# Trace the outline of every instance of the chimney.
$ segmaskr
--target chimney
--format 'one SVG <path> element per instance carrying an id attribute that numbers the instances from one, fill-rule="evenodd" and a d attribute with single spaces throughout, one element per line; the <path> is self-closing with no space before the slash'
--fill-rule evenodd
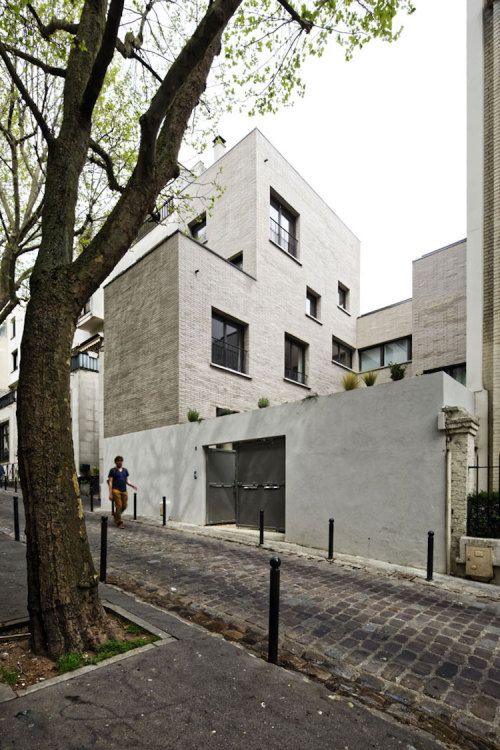
<path id="1" fill-rule="evenodd" d="M 213 146 L 214 162 L 221 158 L 225 152 L 225 148 L 226 141 L 220 136 L 216 136 L 213 141 Z"/>

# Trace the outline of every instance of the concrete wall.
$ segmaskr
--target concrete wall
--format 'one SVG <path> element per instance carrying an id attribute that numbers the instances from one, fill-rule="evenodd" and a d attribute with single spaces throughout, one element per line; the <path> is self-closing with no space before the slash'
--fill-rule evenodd
<path id="1" fill-rule="evenodd" d="M 473 411 L 473 395 L 442 372 L 431 375 L 363 389 L 195 423 L 166 427 L 107 438 L 104 442 L 105 474 L 109 470 L 117 453 L 123 454 L 133 482 L 139 486 L 139 514 L 159 516 L 162 495 L 167 497 L 169 517 L 176 520 L 204 525 L 206 516 L 206 448 L 210 445 L 283 435 L 286 440 L 286 537 L 289 541 L 321 548 L 326 548 L 328 517 L 336 520 L 336 550 L 405 565 L 425 567 L 427 530 L 435 530 L 437 571 L 444 571 L 446 564 L 445 516 L 446 436 L 438 427 L 438 416 L 445 405 L 457 405 Z"/>

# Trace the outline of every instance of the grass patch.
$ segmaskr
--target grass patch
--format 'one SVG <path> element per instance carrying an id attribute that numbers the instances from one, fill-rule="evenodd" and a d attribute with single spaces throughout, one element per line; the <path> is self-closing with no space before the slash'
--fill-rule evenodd
<path id="1" fill-rule="evenodd" d="M 18 678 L 18 674 L 16 671 L 12 671 L 2 667 L 0 670 L 0 681 L 5 683 L 12 687 L 16 684 Z"/>
<path id="2" fill-rule="evenodd" d="M 148 639 L 142 638 L 138 638 L 127 641 L 121 641 L 113 640 L 105 642 L 99 647 L 95 656 L 91 656 L 86 654 L 72 653 L 59 657 L 56 662 L 56 666 L 59 674 L 63 674 L 80 668 L 87 665 L 94 665 L 102 661 L 110 658 L 116 655 L 125 653 L 131 650 L 145 646 L 152 642 L 159 640 L 159 636 L 153 636 Z M 140 627 L 139 632 L 145 632 Z"/>
<path id="3" fill-rule="evenodd" d="M 146 631 L 138 625 L 136 623 L 130 622 L 126 624 L 124 628 L 125 632 L 133 634 L 144 634 Z"/>

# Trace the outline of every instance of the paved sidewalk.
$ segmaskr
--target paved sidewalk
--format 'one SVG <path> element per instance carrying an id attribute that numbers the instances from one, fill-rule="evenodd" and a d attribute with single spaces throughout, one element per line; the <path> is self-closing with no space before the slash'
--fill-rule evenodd
<path id="1" fill-rule="evenodd" d="M 265 747 L 287 750 L 302 750 L 305 746 L 321 750 L 439 750 L 460 745 L 445 745 L 420 729 L 401 725 L 392 718 L 353 702 L 298 674 L 273 666 L 202 628 L 185 622 L 173 615 L 135 599 L 112 587 L 101 584 L 101 597 L 105 603 L 120 606 L 132 618 L 147 622 L 152 630 L 169 634 L 167 638 L 143 649 L 35 686 L 17 697 L 10 689 L 0 684 L 0 750 L 39 748 L 43 750 L 109 750 L 147 748 L 151 750 L 197 750 L 201 747 L 222 750 L 261 750 Z M 19 618 L 26 612 L 17 595 L 12 600 L 9 593 L 23 589 L 25 546 L 0 532 L 0 621 Z M 12 584 L 7 597 L 2 596 L 8 579 Z"/>
<path id="2" fill-rule="evenodd" d="M 269 557 L 276 550 L 282 561 L 281 587 L 280 662 L 316 678 L 341 695 L 353 695 L 368 705 L 377 706 L 407 722 L 426 727 L 464 747 L 495 747 L 499 737 L 500 655 L 497 644 L 500 633 L 500 607 L 497 587 L 438 576 L 432 585 L 425 582 L 423 572 L 389 572 L 387 566 L 377 569 L 360 561 L 336 560 L 332 565 L 317 553 L 274 541 L 268 549 L 259 548 L 252 540 L 240 535 L 237 542 L 219 538 L 224 532 L 204 530 L 200 533 L 127 519 L 124 531 L 110 528 L 108 552 L 108 578 L 115 578 L 122 587 L 161 607 L 169 608 L 262 654 L 266 649 L 268 606 Z M 98 561 L 100 515 L 86 514 L 90 542 Z M 10 506 L 0 502 L 0 526 L 9 527 Z"/>

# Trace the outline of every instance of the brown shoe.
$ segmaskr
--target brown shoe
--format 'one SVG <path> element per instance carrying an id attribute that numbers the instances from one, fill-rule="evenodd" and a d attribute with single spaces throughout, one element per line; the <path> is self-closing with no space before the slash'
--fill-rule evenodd
<path id="1" fill-rule="evenodd" d="M 124 524 L 123 523 L 119 523 L 118 526 L 119 529 L 123 529 L 124 528 Z"/>

